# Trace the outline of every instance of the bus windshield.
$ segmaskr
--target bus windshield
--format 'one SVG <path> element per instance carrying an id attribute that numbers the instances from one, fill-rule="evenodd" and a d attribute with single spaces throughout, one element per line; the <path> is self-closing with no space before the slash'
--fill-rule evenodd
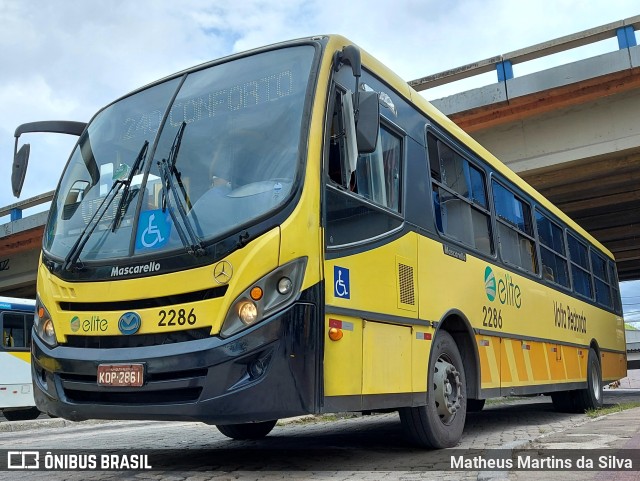
<path id="1" fill-rule="evenodd" d="M 67 165 L 51 208 L 44 239 L 44 251 L 57 258 L 90 261 L 128 257 L 204 245 L 252 223 L 282 205 L 292 192 L 300 162 L 300 143 L 304 104 L 314 53 L 313 46 L 299 46 L 269 51 L 200 69 L 149 87 L 112 104 L 96 115 L 80 139 Z"/>

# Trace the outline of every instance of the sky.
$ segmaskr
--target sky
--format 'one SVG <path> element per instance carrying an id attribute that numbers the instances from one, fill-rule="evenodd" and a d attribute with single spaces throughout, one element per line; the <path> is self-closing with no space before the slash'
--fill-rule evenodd
<path id="1" fill-rule="evenodd" d="M 331 33 L 342 34 L 376 57 L 408 81 L 619 20 L 640 15 L 640 5 L 637 0 L 353 0 L 179 0 L 0 0 L 0 177 L 5 184 L 0 190 L 0 207 L 17 202 L 11 193 L 10 178 L 15 128 L 22 123 L 43 120 L 65 120 L 88 121 L 98 109 L 130 91 L 177 71 L 233 53 L 289 39 Z M 31 154 L 22 199 L 54 189 L 77 137 L 52 134 L 27 134 L 20 141 L 31 143 Z M 624 283 L 622 288 L 623 304 L 629 304 L 627 320 L 640 320 L 640 283 Z M 423 94 L 431 100 L 477 85 L 462 82 Z M 577 54 L 587 56 L 617 49 L 617 41 L 611 39 Z M 551 59 L 513 67 L 516 77 L 546 66 Z M 471 81 L 491 83 L 493 74 L 485 74 L 484 78 Z"/>

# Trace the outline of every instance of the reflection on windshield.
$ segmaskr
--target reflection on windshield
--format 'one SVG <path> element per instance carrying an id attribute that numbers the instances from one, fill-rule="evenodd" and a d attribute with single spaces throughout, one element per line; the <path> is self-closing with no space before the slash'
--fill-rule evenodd
<path id="1" fill-rule="evenodd" d="M 65 259 L 84 231 L 87 239 L 78 256 L 80 260 L 99 260 L 192 247 L 237 231 L 282 204 L 291 192 L 298 165 L 300 133 L 305 96 L 314 49 L 310 45 L 267 52 L 191 73 L 183 81 L 176 79 L 152 87 L 111 105 L 95 117 L 71 157 L 52 206 L 44 240 L 45 251 Z M 120 189 L 103 214 L 94 218 L 94 226 L 87 227 L 117 179 L 127 179 L 125 189 Z M 132 168 L 145 141 L 151 146 L 144 166 L 132 173 Z M 180 139 L 179 152 L 171 150 L 176 138 Z"/>

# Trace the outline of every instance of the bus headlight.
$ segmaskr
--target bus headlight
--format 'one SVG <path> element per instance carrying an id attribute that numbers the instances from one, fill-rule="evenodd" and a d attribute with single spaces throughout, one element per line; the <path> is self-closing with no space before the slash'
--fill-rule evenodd
<path id="1" fill-rule="evenodd" d="M 221 337 L 229 337 L 244 329 L 257 323 L 268 316 L 287 307 L 294 302 L 300 291 L 306 266 L 307 258 L 303 257 L 290 262 L 276 269 L 254 283 L 238 296 L 231 306 L 220 331 Z"/>
<path id="2" fill-rule="evenodd" d="M 57 343 L 54 325 L 50 315 L 43 303 L 37 297 L 36 302 L 36 307 L 34 315 L 34 329 L 37 336 L 46 344 L 51 347 L 57 346 Z"/>
<path id="3" fill-rule="evenodd" d="M 255 303 L 247 300 L 243 300 L 237 304 L 238 312 L 238 316 L 243 323 L 249 326 L 255 323 L 258 317 L 257 307 Z"/>

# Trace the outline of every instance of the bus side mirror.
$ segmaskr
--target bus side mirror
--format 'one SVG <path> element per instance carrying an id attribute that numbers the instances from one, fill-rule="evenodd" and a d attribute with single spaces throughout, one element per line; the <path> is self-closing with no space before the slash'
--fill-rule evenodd
<path id="1" fill-rule="evenodd" d="M 14 196 L 18 198 L 19 197 L 24 183 L 30 151 L 30 144 L 24 144 L 14 155 L 12 171 L 11 177 L 12 189 Z M 17 145 L 17 138 L 16 143 Z"/>
<path id="2" fill-rule="evenodd" d="M 379 102 L 378 93 L 373 91 L 361 91 L 359 94 L 358 104 L 354 106 L 358 110 L 356 128 L 358 153 L 363 154 L 368 154 L 375 151 L 377 143 L 379 131 Z"/>
<path id="3" fill-rule="evenodd" d="M 84 132 L 87 124 L 82 122 L 70 121 L 37 121 L 23 124 L 17 127 L 14 135 L 15 137 L 14 158 L 11 178 L 14 197 L 19 197 L 25 178 L 30 150 L 29 144 L 25 144 L 18 150 L 18 145 L 19 137 L 25 133 L 41 132 L 56 133 L 60 133 L 79 136 Z"/>

